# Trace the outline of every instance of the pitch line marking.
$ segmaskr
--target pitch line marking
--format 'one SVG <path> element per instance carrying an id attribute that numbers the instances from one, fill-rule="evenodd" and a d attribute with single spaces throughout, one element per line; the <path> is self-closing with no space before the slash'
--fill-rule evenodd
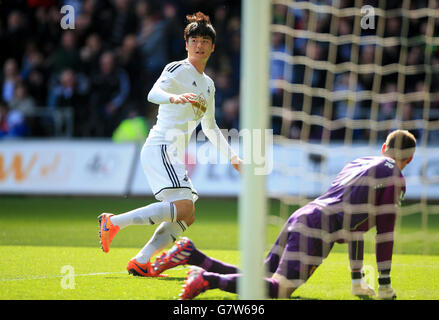
<path id="1" fill-rule="evenodd" d="M 16 281 L 31 280 L 38 280 L 51 279 L 62 278 L 66 276 L 64 275 L 44 275 L 38 276 L 32 276 L 20 278 L 21 277 L 9 278 L 0 278 L 0 282 Z M 74 277 L 98 276 L 102 275 L 121 274 L 127 274 L 127 271 L 121 271 L 119 272 L 100 272 L 94 273 L 78 274 L 74 274 Z M 182 270 L 188 268 L 186 267 L 182 267 L 178 268 L 174 268 L 171 270 Z"/>
<path id="2" fill-rule="evenodd" d="M 0 282 L 16 281 L 33 280 L 38 280 L 51 279 L 62 278 L 66 275 L 44 275 L 38 276 L 32 276 L 20 278 L 0 278 Z M 74 277 L 98 276 L 103 275 L 119 274 L 128 273 L 125 271 L 118 272 L 101 272 L 81 274 L 75 274 Z M 414 267 L 410 264 L 406 264 L 392 263 L 392 267 Z M 435 269 L 439 269 L 439 266 L 435 265 L 423 265 L 422 268 Z M 173 268 L 172 270 L 181 270 L 188 269 L 188 267 L 181 267 L 177 268 Z M 339 265 L 346 263 L 336 262 L 331 263 Z"/>

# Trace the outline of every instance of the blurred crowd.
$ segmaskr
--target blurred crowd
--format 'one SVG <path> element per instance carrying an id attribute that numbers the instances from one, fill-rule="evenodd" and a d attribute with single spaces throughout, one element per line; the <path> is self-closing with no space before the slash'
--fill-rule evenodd
<path id="1" fill-rule="evenodd" d="M 0 137 L 46 137 L 55 135 L 55 119 L 52 115 L 63 109 L 70 110 L 73 120 L 72 137 L 112 137 L 126 119 L 145 119 L 143 128 L 149 128 L 154 124 L 157 108 L 146 101 L 147 94 L 167 63 L 186 58 L 183 30 L 187 22 L 184 16 L 199 11 L 209 15 L 217 32 L 216 49 L 210 60 L 206 71 L 216 82 L 216 113 L 218 124 L 223 128 L 232 128 L 238 125 L 239 104 L 240 22 L 240 1 L 166 0 L 2 0 L 0 39 L 1 92 L 0 115 Z M 60 21 L 66 15 L 60 11 L 65 4 L 74 7 L 74 29 L 62 29 Z"/>
<path id="2" fill-rule="evenodd" d="M 70 110 L 73 121 L 72 137 L 114 137 L 116 131 L 122 137 L 121 124 L 132 119 L 144 121 L 141 127 L 144 132 L 154 124 L 157 108 L 146 101 L 147 94 L 166 64 L 186 57 L 183 35 L 186 14 L 202 11 L 209 15 L 217 32 L 216 49 L 209 62 L 206 72 L 216 83 L 216 116 L 219 127 L 226 129 L 239 128 L 239 109 L 241 1 L 209 0 L 2 0 L 0 35 L 1 96 L 0 103 L 0 137 L 48 137 L 56 135 L 56 118 L 50 116 L 61 110 Z M 277 32 L 272 33 L 270 50 L 272 57 L 270 63 L 271 80 L 282 79 L 291 84 L 305 85 L 312 89 L 328 89 L 326 94 L 350 90 L 355 93 L 369 90 L 390 97 L 377 105 L 371 99 L 353 100 L 348 97 L 332 100 L 320 95 L 310 95 L 297 90 L 293 94 L 277 85 L 271 85 L 271 105 L 321 116 L 333 120 L 341 119 L 412 120 L 439 120 L 439 100 L 425 101 L 425 95 L 439 93 L 439 52 L 436 47 L 427 47 L 424 35 L 439 36 L 439 24 L 435 19 L 432 30 L 427 17 L 393 15 L 385 20 L 384 39 L 409 39 L 409 46 L 398 40 L 394 45 L 366 44 L 355 45 L 350 40 L 336 44 L 335 51 L 330 41 L 312 40 L 299 36 L 293 37 Z M 307 10 L 294 10 L 284 5 L 273 5 L 273 23 L 292 27 L 299 31 L 309 31 L 341 38 L 357 32 L 354 17 L 345 16 L 336 18 L 329 13 L 314 13 Z M 402 74 L 396 70 L 378 75 L 372 68 L 365 72 L 331 72 L 317 64 L 326 60 L 337 66 L 350 62 L 358 65 L 377 64 L 382 67 L 398 64 L 415 68 L 410 73 Z M 285 123 L 285 119 L 273 116 L 272 125 L 274 132 L 295 139 L 300 138 L 305 124 L 298 120 Z M 63 29 L 60 24 L 63 15 L 59 9 L 64 5 L 71 5 L 75 10 L 75 29 Z M 309 139 L 322 139 L 323 126 L 315 123 L 309 126 Z M 397 92 L 419 93 L 419 101 L 402 102 L 397 99 Z M 353 129 L 353 139 L 369 139 L 369 129 Z M 347 129 L 343 127 L 331 130 L 331 139 L 344 139 Z M 378 35 L 378 18 L 373 29 L 361 29 L 361 36 Z M 429 7 L 429 0 L 411 1 L 411 9 Z M 355 7 L 355 0 L 339 0 L 338 8 Z M 401 1 L 391 0 L 385 2 L 388 10 L 402 5 Z M 294 57 L 308 57 L 312 64 L 295 62 Z M 334 5 L 332 0 L 319 0 L 313 4 Z M 362 2 L 378 8 L 381 2 L 371 0 Z M 279 53 L 292 57 L 292 63 L 279 58 Z M 422 136 L 422 129 L 414 130 L 416 137 Z"/>
<path id="3" fill-rule="evenodd" d="M 338 16 L 318 10 L 293 10 L 283 5 L 275 5 L 273 9 L 274 24 L 288 25 L 299 31 L 313 32 L 326 37 L 299 36 L 292 37 L 280 32 L 273 33 L 271 47 L 271 80 L 282 79 L 293 85 L 305 84 L 314 90 L 312 98 L 302 87 L 296 87 L 292 95 L 280 85 L 271 85 L 273 106 L 287 106 L 292 110 L 323 117 L 335 122 L 340 119 L 350 120 L 364 128 L 349 131 L 348 126 L 330 129 L 330 139 L 335 140 L 343 140 L 350 135 L 354 141 L 370 139 L 370 123 L 365 122 L 361 123 L 362 118 L 377 120 L 378 136 L 383 137 L 398 124 L 396 120 L 403 121 L 418 139 L 423 133 L 419 123 L 415 125 L 415 120 L 439 121 L 439 51 L 437 46 L 429 45 L 427 35 L 437 40 L 439 36 L 439 20 L 416 14 L 411 14 L 404 17 L 398 9 L 406 2 L 395 0 L 381 1 L 375 0 L 365 1 L 361 4 L 379 8 L 384 4 L 386 12 L 394 12 L 385 18 L 375 16 L 373 21 L 364 20 L 365 24 L 372 23 L 373 28 L 362 28 L 360 16 Z M 274 117 L 273 128 L 275 132 L 296 139 L 302 138 L 304 124 L 300 121 L 287 122 L 287 129 L 281 117 Z M 418 13 L 424 8 L 439 10 L 439 1 L 418 0 L 410 2 L 410 11 Z M 311 140 L 321 140 L 324 126 L 313 123 L 306 132 Z M 358 1 L 340 0 L 337 8 L 352 8 L 358 5 Z M 369 91 L 380 96 L 380 100 L 372 101 L 371 96 L 360 99 L 362 93 Z M 439 142 L 439 130 L 429 132 L 428 140 Z M 327 5 L 332 6 L 337 2 L 329 0 L 313 1 L 313 5 Z M 383 41 L 371 44 L 363 41 L 377 35 Z M 281 57 L 283 53 L 293 57 L 292 64 L 287 63 Z M 359 35 L 359 44 L 354 43 L 353 35 Z M 298 58 L 309 57 L 307 65 Z M 405 94 L 403 99 L 398 99 L 398 93 Z M 353 95 L 340 94 L 349 90 Z M 321 63 L 330 62 L 329 68 Z M 409 96 L 416 97 L 410 100 L 404 98 Z M 354 70 L 357 64 L 359 71 Z M 335 71 L 327 71 L 333 67 Z"/>

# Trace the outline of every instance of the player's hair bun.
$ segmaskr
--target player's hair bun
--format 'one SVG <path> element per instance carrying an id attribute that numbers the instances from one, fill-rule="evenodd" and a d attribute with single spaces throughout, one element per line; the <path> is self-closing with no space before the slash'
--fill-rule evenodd
<path id="1" fill-rule="evenodd" d="M 189 37 L 196 36 L 206 36 L 211 38 L 213 43 L 215 43 L 216 36 L 216 32 L 212 25 L 208 16 L 201 12 L 196 13 L 192 14 L 186 16 L 188 23 L 184 31 L 184 39 L 188 42 Z"/>
<path id="2" fill-rule="evenodd" d="M 203 13 L 199 11 L 199 12 L 189 15 L 185 16 L 189 23 L 197 22 L 196 23 L 210 24 L 210 20 L 209 16 L 208 16 Z"/>

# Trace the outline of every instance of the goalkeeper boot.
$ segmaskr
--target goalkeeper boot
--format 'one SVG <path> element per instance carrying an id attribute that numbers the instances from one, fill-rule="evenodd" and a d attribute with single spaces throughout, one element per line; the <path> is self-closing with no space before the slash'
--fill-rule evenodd
<path id="1" fill-rule="evenodd" d="M 360 279 L 362 280 L 356 280 L 352 281 L 352 294 L 361 298 L 371 297 L 376 295 L 374 289 L 369 286 L 364 279 Z"/>
<path id="2" fill-rule="evenodd" d="M 395 291 L 390 284 L 388 285 L 380 285 L 378 288 L 378 297 L 379 299 L 388 300 L 393 300 L 397 298 L 396 293 Z"/>
<path id="3" fill-rule="evenodd" d="M 153 277 L 166 277 L 168 276 L 158 274 L 154 271 L 150 262 L 144 263 L 140 263 L 134 258 L 129 261 L 129 262 L 126 269 L 127 269 L 128 273 L 134 275 L 132 276 Z"/>
<path id="4" fill-rule="evenodd" d="M 99 235 L 101 247 L 102 250 L 107 253 L 110 249 L 110 245 L 113 239 L 116 234 L 120 229 L 119 227 L 112 224 L 110 220 L 110 217 L 114 215 L 113 214 L 107 213 L 103 213 L 98 217 L 99 225 Z"/>
<path id="5" fill-rule="evenodd" d="M 163 252 L 161 256 L 157 257 L 157 258 L 153 265 L 154 271 L 159 274 L 168 269 L 175 267 L 179 265 L 185 265 L 188 261 L 191 254 L 195 247 L 193 243 L 190 239 L 186 237 L 182 237 L 174 243 L 174 246 L 167 252 Z"/>
<path id="6" fill-rule="evenodd" d="M 179 295 L 181 300 L 190 300 L 209 289 L 209 284 L 207 280 L 203 276 L 204 270 L 200 268 L 196 267 L 191 267 L 191 269 L 188 273 L 188 275 L 184 283 L 183 288 Z"/>

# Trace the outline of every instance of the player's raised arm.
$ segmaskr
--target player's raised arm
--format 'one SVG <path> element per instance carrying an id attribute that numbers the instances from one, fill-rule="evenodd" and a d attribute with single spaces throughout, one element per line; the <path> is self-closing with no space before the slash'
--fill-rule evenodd
<path id="1" fill-rule="evenodd" d="M 159 78 L 155 83 L 149 93 L 147 97 L 148 101 L 159 105 L 162 104 L 170 104 L 168 103 L 178 104 L 195 103 L 196 94 L 194 93 L 173 94 L 174 88 L 176 85 L 174 79 L 164 70 L 162 74 Z"/>
<path id="2" fill-rule="evenodd" d="M 154 85 L 148 95 L 148 101 L 157 104 L 167 104 L 171 103 L 176 104 L 194 103 L 197 102 L 193 99 L 197 96 L 193 93 L 186 93 L 178 95 L 169 93 L 164 90 L 158 85 Z"/>
<path id="3" fill-rule="evenodd" d="M 215 111 L 215 104 L 214 93 L 212 93 L 206 113 L 201 121 L 202 129 L 205 134 L 211 143 L 229 160 L 234 168 L 239 172 L 242 161 L 239 157 L 230 146 L 228 142 L 225 138 L 218 126 L 214 117 Z"/>

